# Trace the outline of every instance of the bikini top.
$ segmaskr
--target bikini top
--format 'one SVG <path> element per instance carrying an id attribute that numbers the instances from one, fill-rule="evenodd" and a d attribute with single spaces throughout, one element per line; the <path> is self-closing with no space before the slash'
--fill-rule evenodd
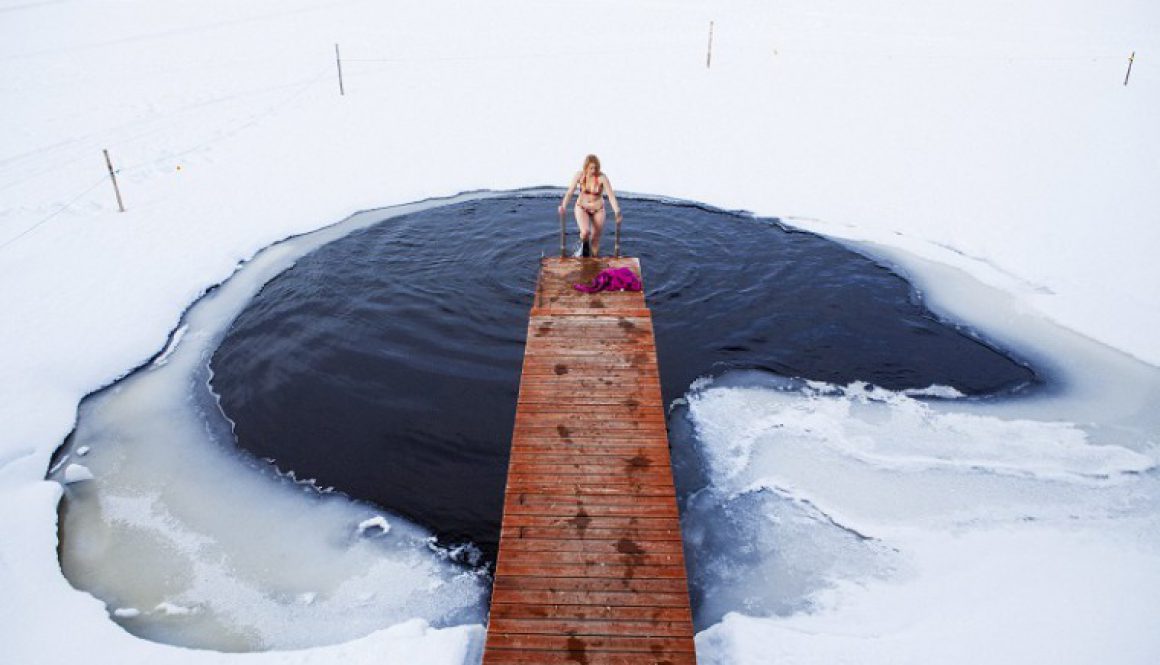
<path id="1" fill-rule="evenodd" d="M 598 195 L 602 195 L 603 185 L 599 175 L 594 178 L 590 178 L 586 176 L 582 175 L 581 190 L 583 194 L 600 196 Z M 595 183 L 595 187 L 590 188 L 590 185 L 594 179 Z"/>

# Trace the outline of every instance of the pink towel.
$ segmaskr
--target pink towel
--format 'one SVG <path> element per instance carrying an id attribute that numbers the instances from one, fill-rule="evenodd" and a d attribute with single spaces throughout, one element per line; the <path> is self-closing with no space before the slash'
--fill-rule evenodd
<path id="1" fill-rule="evenodd" d="M 603 269 L 589 285 L 581 284 L 574 284 L 574 288 L 585 293 L 593 293 L 601 291 L 641 291 L 642 287 L 640 279 L 629 267 Z"/>

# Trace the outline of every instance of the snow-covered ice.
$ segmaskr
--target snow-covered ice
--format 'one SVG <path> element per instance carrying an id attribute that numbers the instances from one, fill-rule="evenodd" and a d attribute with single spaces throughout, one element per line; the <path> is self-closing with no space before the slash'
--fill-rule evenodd
<path id="1" fill-rule="evenodd" d="M 93 480 L 94 476 L 90 469 L 83 465 L 73 463 L 66 466 L 62 476 L 62 482 L 66 484 L 70 484 Z"/>
<path id="2" fill-rule="evenodd" d="M 688 498 L 682 524 L 700 598 L 698 652 L 709 663 L 766 662 L 1016 663 L 1047 658 L 1050 662 L 1087 663 L 1114 652 L 1116 662 L 1149 663 L 1160 654 L 1154 623 L 1160 580 L 1160 417 L 1150 406 L 1160 402 L 1160 371 L 1042 319 L 1021 322 L 1018 336 L 1038 341 L 1033 350 L 1051 378 L 1051 389 L 1034 396 L 999 401 L 942 397 L 932 401 L 859 383 L 841 386 L 737 372 L 697 385 L 677 411 L 677 439 L 697 458 L 705 486 Z M 971 279 L 944 267 L 923 278 L 932 306 L 987 325 L 1005 318 L 1006 294 L 976 283 L 969 299 L 955 298 Z M 1119 386 L 1091 394 L 1112 376 Z"/>
<path id="3" fill-rule="evenodd" d="M 296 480 L 292 471 L 280 472 L 235 450 L 232 429 L 210 389 L 209 359 L 233 319 L 268 281 L 312 249 L 381 218 L 383 214 L 356 215 L 342 223 L 280 244 L 246 263 L 231 279 L 198 301 L 184 316 L 170 343 L 156 361 L 84 401 L 69 446 L 90 448 L 86 460 L 100 478 L 79 491 L 67 490 L 61 514 L 61 563 L 68 580 L 113 606 L 155 607 L 150 614 L 123 625 L 133 634 L 168 643 L 226 651 L 299 648 L 342 642 L 369 634 L 382 625 L 418 617 L 438 626 L 483 622 L 487 580 L 478 572 L 448 563 L 453 553 L 430 552 L 428 531 L 394 516 L 392 520 L 339 494 L 318 492 L 312 482 Z M 61 474 L 65 484 L 95 477 L 84 468 L 70 463 Z M 399 213 L 424 206 L 402 206 Z"/>
<path id="4" fill-rule="evenodd" d="M 380 514 L 360 522 L 357 527 L 357 532 L 360 536 L 369 533 L 372 535 L 385 535 L 390 532 L 391 526 L 388 520 Z"/>
<path id="5" fill-rule="evenodd" d="M 341 3 L 322 0 L 174 3 L 129 0 L 113 3 L 15 3 L 0 7 L 0 85 L 5 91 L 0 180 L 0 646 L 10 662 L 66 663 L 93 657 L 124 663 L 471 662 L 479 658 L 480 625 L 436 629 L 416 618 L 335 646 L 241 655 L 183 649 L 134 638 L 111 621 L 109 606 L 67 584 L 57 559 L 57 507 L 64 491 L 85 491 L 104 477 L 65 488 L 44 478 L 53 451 L 73 429 L 81 399 L 155 357 L 190 340 L 172 334 L 187 306 L 265 246 L 370 209 L 474 190 L 563 183 L 586 152 L 598 152 L 618 189 L 679 197 L 767 215 L 850 242 L 908 272 L 942 310 L 1014 347 L 1059 380 L 1051 393 L 992 405 L 940 395 L 928 403 L 913 395 L 867 396 L 858 385 L 786 390 L 713 384 L 691 395 L 691 418 L 725 452 L 704 514 L 734 510 L 736 531 L 785 548 L 742 572 L 756 588 L 765 573 L 789 585 L 786 595 L 743 600 L 698 637 L 702 662 L 1076 662 L 1156 663 L 1160 657 L 1154 622 L 1160 590 L 1155 497 L 1155 366 L 1160 360 L 1160 186 L 1160 4 L 1128 0 L 1100 3 L 984 0 L 643 2 L 507 0 L 485 3 Z M 764 426 L 792 412 L 825 428 L 780 440 Z M 128 213 L 117 213 L 101 153 L 107 147 L 116 163 Z M 1002 293 L 1003 306 L 953 308 L 982 288 Z M 337 95 L 334 42 L 341 43 L 347 95 Z M 704 67 L 708 21 L 715 21 L 712 68 Z M 1137 52 L 1130 85 L 1122 83 L 1130 52 Z M 84 465 L 99 468 L 95 446 Z"/>

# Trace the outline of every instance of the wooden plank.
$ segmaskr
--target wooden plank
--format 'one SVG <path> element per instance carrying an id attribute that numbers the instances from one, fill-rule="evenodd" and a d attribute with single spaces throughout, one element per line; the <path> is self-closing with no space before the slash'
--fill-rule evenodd
<path id="1" fill-rule="evenodd" d="M 598 528 L 588 528 L 582 533 L 570 527 L 534 527 L 523 526 L 515 527 L 501 528 L 501 538 L 528 540 L 534 539 L 555 540 L 585 540 L 592 541 L 615 540 L 625 538 L 639 542 L 644 541 L 664 541 L 681 542 L 681 534 L 679 528 L 645 530 L 616 528 L 612 529 Z"/>
<path id="2" fill-rule="evenodd" d="M 523 563 L 506 563 L 501 560 L 497 565 L 496 575 L 535 575 L 543 577 L 591 577 L 621 579 L 652 578 L 664 578 L 681 579 L 685 577 L 685 566 L 665 565 L 624 565 L 609 563 L 559 564 Z"/>
<path id="3" fill-rule="evenodd" d="M 520 484 L 533 483 L 544 485 L 587 485 L 600 482 L 606 482 L 617 485 L 627 484 L 631 485 L 652 486 L 659 485 L 672 486 L 671 472 L 663 467 L 653 466 L 646 466 L 633 462 L 622 464 L 596 464 L 582 465 L 536 464 L 519 456 L 509 464 L 509 480 L 520 481 Z"/>
<path id="4" fill-rule="evenodd" d="M 517 491 L 505 495 L 505 505 L 533 505 L 538 503 L 553 504 L 566 504 L 579 506 L 612 505 L 647 506 L 656 505 L 676 505 L 674 498 L 666 495 L 656 496 L 637 495 L 633 496 L 608 495 L 579 496 L 570 493 Z"/>
<path id="5" fill-rule="evenodd" d="M 511 470 L 519 469 L 519 473 L 541 473 L 545 474 L 562 473 L 572 474 L 579 473 L 606 473 L 610 470 L 633 473 L 648 470 L 671 475 L 670 470 L 664 466 L 670 463 L 665 454 L 667 450 L 657 445 L 649 454 L 592 456 L 582 455 L 568 455 L 563 451 L 556 451 L 555 458 L 542 454 L 538 455 L 528 454 L 520 450 L 513 451 L 510 467 Z"/>
<path id="6" fill-rule="evenodd" d="M 598 516 L 588 515 L 581 509 L 579 514 L 572 516 L 547 516 L 516 514 L 510 515 L 511 519 L 503 519 L 503 526 L 510 527 L 570 527 L 578 530 L 593 529 L 635 529 L 645 531 L 673 528 L 673 520 L 669 518 L 636 516 L 629 517 L 621 516 Z"/>
<path id="7" fill-rule="evenodd" d="M 583 317 L 596 321 L 613 321 L 619 323 L 624 319 L 636 324 L 638 319 L 651 319 L 651 314 L 646 307 L 632 312 L 623 309 L 611 310 L 606 307 L 593 307 Z M 575 308 L 569 308 L 571 312 L 553 312 L 547 300 L 544 306 L 533 308 L 534 314 L 529 321 L 530 325 L 542 326 L 558 324 L 572 317 L 582 316 Z M 632 326 L 623 326 L 627 331 Z"/>
<path id="8" fill-rule="evenodd" d="M 652 324 L 645 318 L 612 317 L 606 318 L 586 317 L 571 317 L 571 322 L 561 318 L 558 323 L 529 329 L 526 342 L 535 344 L 546 342 L 562 346 L 569 342 L 574 343 L 578 340 L 615 342 L 624 343 L 628 349 L 640 344 L 655 347 Z"/>
<path id="9" fill-rule="evenodd" d="M 590 326 L 587 321 L 574 319 L 555 328 L 549 326 L 530 329 L 532 340 L 531 350 L 552 349 L 567 353 L 580 354 L 608 351 L 617 351 L 647 349 L 656 350 L 655 342 L 652 336 L 647 334 L 629 334 L 617 320 L 616 326 L 604 325 L 605 332 L 601 333 L 602 328 Z M 592 322 L 604 320 L 595 318 Z M 584 345 L 577 344 L 583 339 Z"/>
<path id="10" fill-rule="evenodd" d="M 522 459 L 533 460 L 542 459 L 549 461 L 555 458 L 560 460 L 611 457 L 633 457 L 639 455 L 662 455 L 668 452 L 667 444 L 658 443 L 653 439 L 640 439 L 633 441 L 607 441 L 599 439 L 583 441 L 564 441 L 556 436 L 552 440 L 537 442 L 528 441 L 512 447 L 512 454 Z M 664 464 L 659 459 L 657 463 Z"/>
<path id="11" fill-rule="evenodd" d="M 616 665 L 643 663 L 695 664 L 693 632 L 681 538 L 652 321 L 642 292 L 584 294 L 572 285 L 591 281 L 604 267 L 627 267 L 641 274 L 638 259 L 543 259 L 529 324 L 517 406 L 484 663 L 578 663 Z"/>
<path id="12" fill-rule="evenodd" d="M 608 388 L 581 392 L 571 389 L 547 385 L 536 386 L 528 385 L 519 392 L 518 403 L 524 405 L 544 404 L 561 407 L 617 405 L 625 405 L 630 400 L 644 404 L 654 404 L 658 410 L 663 410 L 659 386 L 654 390 L 637 390 L 632 397 L 626 397 L 622 388 Z"/>
<path id="13" fill-rule="evenodd" d="M 632 386 L 615 386 L 604 384 L 598 379 L 558 380 L 554 377 L 546 377 L 539 381 L 531 381 L 529 376 L 528 380 L 521 387 L 516 403 L 531 405 L 549 402 L 563 406 L 618 404 L 624 405 L 625 401 L 630 399 L 645 405 L 650 405 L 662 408 L 660 386 L 656 383 L 635 382 Z"/>
<path id="14" fill-rule="evenodd" d="M 555 452 L 569 454 L 582 454 L 587 451 L 595 452 L 601 450 L 612 453 L 629 451 L 639 447 L 644 447 L 658 453 L 667 453 L 669 449 L 665 431 L 661 428 L 645 430 L 609 430 L 598 433 L 585 432 L 579 428 L 558 424 L 550 427 L 524 425 L 519 433 L 522 440 L 518 440 L 512 445 L 513 450 L 537 450 L 541 452 Z"/>
<path id="15" fill-rule="evenodd" d="M 626 394 L 630 394 L 644 387 L 659 386 L 659 374 L 639 372 L 629 368 L 605 368 L 597 375 L 575 371 L 566 364 L 560 371 L 553 364 L 548 372 L 530 372 L 522 377 L 521 384 L 559 386 L 567 388 L 586 390 L 608 388 L 614 388 Z"/>
<path id="16" fill-rule="evenodd" d="M 650 485 L 672 485 L 671 473 L 667 469 L 629 464 L 605 465 L 541 465 L 518 463 L 511 466 L 508 474 L 512 476 L 539 477 L 548 476 L 555 480 L 567 481 L 577 477 L 587 482 L 628 474 L 628 480 Z"/>
<path id="17" fill-rule="evenodd" d="M 517 408 L 516 424 L 525 424 L 531 427 L 564 425 L 583 427 L 585 432 L 590 433 L 598 428 L 602 431 L 637 430 L 650 428 L 663 433 L 666 425 L 665 415 L 659 408 L 643 410 L 634 406 L 613 405 L 602 408 L 589 408 L 585 406 L 577 406 L 571 411 L 543 411 Z M 524 404 L 524 408 L 536 406 Z"/>
<path id="18" fill-rule="evenodd" d="M 659 376 L 631 375 L 616 374 L 609 376 L 584 376 L 569 370 L 563 374 L 557 373 L 554 366 L 551 374 L 523 377 L 519 392 L 519 396 L 531 396 L 537 394 L 549 394 L 565 399 L 571 397 L 578 400 L 598 398 L 604 400 L 611 398 L 627 399 L 631 398 L 644 403 L 654 402 L 660 404 L 660 389 Z"/>
<path id="19" fill-rule="evenodd" d="M 672 637 L 687 636 L 692 632 L 691 624 L 681 621 L 639 620 L 590 620 L 570 618 L 553 618 L 549 619 L 527 618 L 512 619 L 492 617 L 488 629 L 503 634 L 598 636 L 602 635 L 624 637 L 637 635 L 642 636 Z"/>
<path id="20" fill-rule="evenodd" d="M 691 653 L 666 653 L 655 656 L 651 654 L 614 652 L 588 652 L 582 648 L 582 643 L 577 642 L 577 648 L 573 651 L 537 651 L 533 650 L 489 648 L 485 653 L 485 663 L 497 665 L 677 665 L 696 665 L 695 655 Z"/>
<path id="21" fill-rule="evenodd" d="M 583 454 L 574 450 L 572 445 L 556 440 L 552 445 L 547 445 L 540 447 L 529 447 L 513 448 L 511 465 L 562 465 L 571 467 L 589 465 L 620 468 L 639 467 L 643 468 L 662 467 L 669 463 L 667 446 L 654 443 L 632 448 L 601 452 L 600 443 L 590 446 L 594 454 Z"/>
<path id="22" fill-rule="evenodd" d="M 653 436 L 664 435 L 666 431 L 664 420 L 654 420 L 639 421 L 610 417 L 598 418 L 589 413 L 576 413 L 564 415 L 554 414 L 521 414 L 517 411 L 515 424 L 518 431 L 514 434 L 530 434 L 537 430 L 547 430 L 556 433 L 561 426 L 571 428 L 573 437 L 598 438 L 602 437 L 621 438 L 651 432 Z M 629 418 L 635 417 L 635 413 L 624 414 Z"/>
<path id="23" fill-rule="evenodd" d="M 632 543 L 632 547 L 648 553 L 682 553 L 681 544 L 670 541 L 640 540 L 631 540 L 624 538 L 604 540 L 587 539 L 583 540 L 543 539 L 531 539 L 511 538 L 505 550 L 518 552 L 531 551 L 566 552 L 576 551 L 595 552 L 619 552 L 624 549 L 625 541 Z"/>
<path id="24" fill-rule="evenodd" d="M 582 446 L 605 446 L 611 449 L 637 445 L 653 445 L 658 448 L 668 448 L 667 444 L 658 444 L 658 438 L 665 436 L 664 430 L 608 430 L 597 433 L 580 433 L 577 428 L 570 428 L 560 425 L 552 427 L 534 426 L 521 426 L 519 434 L 528 438 L 528 441 L 520 441 L 514 448 L 555 446 L 559 449 L 575 449 Z"/>
<path id="25" fill-rule="evenodd" d="M 659 385 L 659 375 L 656 371 L 646 372 L 630 367 L 605 367 L 594 369 L 586 369 L 574 368 L 567 363 L 552 363 L 548 368 L 551 372 L 530 372 L 535 383 L 544 383 L 566 385 L 570 382 L 585 381 L 594 382 L 591 387 L 605 386 L 618 388 L 626 393 L 631 393 L 634 388 L 656 384 Z M 532 365 L 533 368 L 540 369 L 540 365 Z M 562 369 L 557 369 L 556 364 L 562 365 Z"/>
<path id="26" fill-rule="evenodd" d="M 627 340 L 621 335 L 603 335 L 593 332 L 573 336 L 548 339 L 532 339 L 525 349 L 525 356 L 535 357 L 550 354 L 565 357 L 590 358 L 612 355 L 624 355 L 640 353 L 655 354 L 656 346 L 647 335 Z"/>
<path id="27" fill-rule="evenodd" d="M 635 516 L 644 515 L 650 517 L 680 518 L 676 505 L 649 505 L 645 506 L 631 505 L 618 505 L 595 504 L 582 507 L 589 516 Z M 556 516 L 571 516 L 576 513 L 577 507 L 569 504 L 549 503 L 542 504 L 505 504 L 504 510 L 514 515 Z"/>
<path id="28" fill-rule="evenodd" d="M 575 330 L 587 327 L 601 327 L 614 328 L 626 335 L 651 334 L 653 325 L 650 312 L 644 310 L 636 314 L 626 314 L 622 312 L 594 312 L 585 316 L 577 314 L 555 314 L 543 311 L 529 320 L 529 330 L 547 333 L 554 331 L 573 334 Z"/>
<path id="29" fill-rule="evenodd" d="M 512 447 L 512 455 L 526 456 L 530 459 L 546 456 L 569 456 L 582 457 L 650 455 L 669 452 L 666 443 L 656 441 L 655 437 L 651 439 L 645 438 L 629 441 L 625 440 L 615 441 L 600 439 L 562 441 L 557 432 L 552 438 L 540 441 L 532 440 L 523 441 L 517 446 Z"/>
<path id="30" fill-rule="evenodd" d="M 615 359 L 622 363 L 639 358 L 638 362 L 656 362 L 649 356 L 655 356 L 655 350 L 652 346 L 638 345 L 607 345 L 597 348 L 576 349 L 576 345 L 587 342 L 583 340 L 571 340 L 572 344 L 557 344 L 550 346 L 536 344 L 525 351 L 525 368 L 530 360 L 550 359 L 554 362 L 570 362 L 574 364 L 581 362 L 599 363 L 602 367 L 608 367 L 607 359 Z"/>
<path id="31" fill-rule="evenodd" d="M 539 478 L 553 482 L 559 485 L 571 485 L 577 482 L 615 481 L 618 476 L 624 482 L 646 486 L 672 486 L 672 479 L 670 471 L 662 467 L 640 465 L 636 462 L 604 464 L 532 464 L 521 458 L 509 466 L 509 476 L 515 479 L 528 479 Z"/>
<path id="32" fill-rule="evenodd" d="M 603 421 L 593 418 L 572 417 L 566 420 L 547 416 L 538 417 L 534 415 L 520 417 L 517 413 L 517 419 L 512 430 L 516 436 L 525 436 L 539 440 L 554 438 L 558 441 L 607 443 L 642 440 L 655 441 L 666 434 L 664 421 L 644 421 L 637 423 L 621 421 Z"/>
<path id="33" fill-rule="evenodd" d="M 553 316 L 562 318 L 572 316 L 589 318 L 595 316 L 620 316 L 628 318 L 645 316 L 650 313 L 647 309 L 625 306 L 617 306 L 613 304 L 606 305 L 602 303 L 602 307 L 597 309 L 575 308 L 559 305 L 554 306 L 550 304 L 546 306 L 534 308 L 531 313 L 532 317 L 545 316 Z"/>
<path id="34" fill-rule="evenodd" d="M 563 422 L 557 419 L 542 417 L 538 418 L 533 415 L 521 418 L 518 412 L 514 430 L 514 435 L 540 435 L 558 433 L 561 438 L 614 439 L 654 438 L 665 433 L 664 423 L 651 423 L 609 419 L 597 420 L 585 419 L 578 415 Z M 560 427 L 570 428 L 572 430 L 561 432 Z"/>
<path id="35" fill-rule="evenodd" d="M 581 455 L 586 449 L 621 450 L 630 450 L 641 446 L 656 450 L 660 449 L 668 451 L 669 447 L 665 431 L 649 432 L 638 432 L 622 431 L 618 433 L 608 433 L 594 434 L 561 426 L 549 428 L 526 428 L 522 438 L 513 443 L 514 451 L 523 448 L 534 449 L 541 448 Z"/>
<path id="36" fill-rule="evenodd" d="M 525 349 L 524 365 L 533 360 L 541 360 L 547 357 L 558 357 L 563 361 L 598 361 L 610 358 L 637 357 L 643 363 L 649 360 L 651 355 L 655 360 L 656 350 L 652 344 L 625 343 L 588 346 L 593 335 L 584 335 L 573 338 L 559 340 L 553 344 L 541 345 L 541 340 L 531 340 Z M 611 340 L 616 343 L 621 340 Z"/>
<path id="37" fill-rule="evenodd" d="M 521 390 L 530 387 L 553 390 L 564 393 L 571 392 L 577 394 L 600 391 L 599 394 L 614 393 L 639 398 L 637 394 L 644 390 L 660 388 L 658 376 L 647 376 L 629 372 L 618 372 L 610 371 L 601 376 L 596 377 L 574 373 L 570 370 L 558 374 L 553 366 L 551 374 L 528 375 L 521 378 Z"/>
<path id="38" fill-rule="evenodd" d="M 529 356 L 524 359 L 523 375 L 537 375 L 562 376 L 567 374 L 578 375 L 584 378 L 613 380 L 624 377 L 634 377 L 642 382 L 659 376 L 655 363 L 645 358 L 636 359 L 632 358 L 621 359 L 593 356 L 588 359 L 582 359 L 577 357 L 563 358 L 552 356 L 544 358 Z"/>
<path id="39" fill-rule="evenodd" d="M 645 553 L 637 546 L 636 541 L 624 539 L 618 542 L 630 543 L 625 549 L 632 553 L 617 551 L 613 552 L 603 551 L 561 551 L 557 552 L 516 550 L 506 552 L 505 563 L 520 565 L 538 563 L 560 565 L 594 565 L 639 566 L 649 567 L 654 566 L 683 566 L 684 562 L 681 553 Z"/>
<path id="40" fill-rule="evenodd" d="M 596 464 L 605 459 L 624 460 L 639 456 L 645 456 L 654 460 L 654 464 L 665 464 L 662 456 L 669 452 L 664 444 L 651 443 L 647 441 L 639 442 L 622 442 L 617 444 L 605 443 L 568 443 L 557 440 L 540 444 L 524 443 L 517 447 L 512 447 L 512 455 L 521 462 L 565 463 L 576 461 L 590 460 Z"/>
<path id="41" fill-rule="evenodd" d="M 577 413 L 602 411 L 606 407 L 621 407 L 665 412 L 662 402 L 658 377 L 637 376 L 626 382 L 616 383 L 617 377 L 563 376 L 556 374 L 554 368 L 552 372 L 539 374 L 531 373 L 524 376 L 516 404 L 530 407 L 530 412 L 572 411 Z M 580 408 L 586 404 L 593 408 Z M 632 416 L 638 413 L 626 414 Z"/>
<path id="42" fill-rule="evenodd" d="M 520 388 L 520 396 L 526 395 L 530 401 L 539 401 L 543 396 L 556 397 L 563 402 L 583 403 L 584 399 L 625 399 L 629 397 L 641 402 L 661 404 L 661 395 L 658 377 L 634 377 L 629 381 L 616 382 L 616 378 L 597 378 L 572 375 L 559 376 L 554 373 L 552 375 L 530 376 L 523 377 Z"/>
<path id="43" fill-rule="evenodd" d="M 561 410 L 556 404 L 544 407 L 536 403 L 517 404 L 516 422 L 556 421 L 569 422 L 589 422 L 600 426 L 604 429 L 637 429 L 636 424 L 641 422 L 656 423 L 663 429 L 665 422 L 665 414 L 658 404 L 643 409 L 635 404 L 606 405 L 598 408 L 572 404 L 563 406 L 573 406 L 571 410 Z"/>
<path id="44" fill-rule="evenodd" d="M 691 639 L 663 637 L 648 637 L 586 636 L 582 637 L 563 635 L 557 636 L 495 633 L 489 629 L 488 640 L 488 647 L 515 649 L 516 648 L 559 651 L 575 647 L 575 643 L 580 642 L 584 651 L 646 652 L 655 655 L 659 653 L 690 653 L 694 651 Z"/>
<path id="45" fill-rule="evenodd" d="M 518 405 L 516 422 L 584 422 L 602 423 L 609 428 L 637 428 L 637 424 L 642 422 L 657 423 L 663 428 L 665 421 L 665 414 L 659 405 L 642 408 L 637 403 L 627 404 L 608 405 L 598 408 L 587 408 L 575 405 L 546 405 L 525 403 Z"/>
<path id="46" fill-rule="evenodd" d="M 540 479 L 520 478 L 517 483 L 509 481 L 508 486 L 509 491 L 520 491 L 546 493 L 570 492 L 574 495 L 583 496 L 593 495 L 610 497 L 615 496 L 671 496 L 674 488 L 670 485 L 653 485 L 630 480 L 622 483 L 608 484 L 581 482 L 570 480 L 559 482 L 553 482 Z"/>
<path id="47" fill-rule="evenodd" d="M 514 475 L 509 477 L 508 486 L 509 491 L 539 492 L 544 491 L 558 492 L 562 489 L 567 489 L 575 495 L 595 495 L 650 494 L 667 495 L 672 483 L 654 483 L 644 479 L 624 477 L 617 480 L 606 477 L 593 478 L 573 477 L 555 479 Z"/>
<path id="48" fill-rule="evenodd" d="M 547 578 L 536 576 L 525 577 L 517 576 L 509 576 L 495 582 L 495 590 L 502 592 L 528 591 L 583 592 L 608 593 L 624 593 L 620 601 L 612 602 L 612 606 L 619 606 L 621 601 L 648 599 L 644 594 L 651 593 L 662 593 L 681 594 L 686 592 L 686 583 L 679 579 L 656 578 L 652 579 L 609 579 L 580 577 L 570 578 Z M 501 600 L 506 597 L 501 594 Z"/>
<path id="49" fill-rule="evenodd" d="M 567 605 L 595 608 L 625 607 L 652 608 L 672 608 L 684 612 L 689 612 L 689 601 L 687 592 L 674 592 L 652 591 L 645 593 L 607 591 L 538 589 L 516 590 L 498 589 L 493 592 L 492 606 L 502 605 L 545 606 L 550 607 Z M 669 581 L 677 580 L 671 577 Z"/>
<path id="50" fill-rule="evenodd" d="M 601 366 L 585 366 L 572 362 L 554 362 L 548 363 L 533 362 L 527 365 L 523 373 L 524 377 L 545 377 L 550 378 L 570 375 L 574 379 L 594 381 L 606 386 L 618 386 L 628 392 L 635 386 L 658 380 L 659 376 L 656 369 L 637 368 L 627 363 L 617 365 L 609 364 Z"/>
<path id="51" fill-rule="evenodd" d="M 529 427 L 553 427 L 572 424 L 584 426 L 576 433 L 584 435 L 594 436 L 604 432 L 631 431 L 649 428 L 661 433 L 665 433 L 665 423 L 664 414 L 657 411 L 641 413 L 638 409 L 625 407 L 603 409 L 578 407 L 572 412 L 534 412 L 521 413 L 517 403 L 516 424 L 525 424 Z"/>

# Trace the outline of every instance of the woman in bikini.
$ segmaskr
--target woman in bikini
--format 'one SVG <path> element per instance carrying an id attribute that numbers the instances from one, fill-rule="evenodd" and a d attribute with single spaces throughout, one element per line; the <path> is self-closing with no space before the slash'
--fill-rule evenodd
<path id="1" fill-rule="evenodd" d="M 623 219 L 612 187 L 607 177 L 601 172 L 599 160 L 596 155 L 591 154 L 585 157 L 582 170 L 574 175 L 558 212 L 562 215 L 567 208 L 573 192 L 579 187 L 578 199 L 574 210 L 583 247 L 582 255 L 598 256 L 600 241 L 606 214 L 604 208 L 603 196 L 606 191 L 614 213 L 617 226 Z"/>

